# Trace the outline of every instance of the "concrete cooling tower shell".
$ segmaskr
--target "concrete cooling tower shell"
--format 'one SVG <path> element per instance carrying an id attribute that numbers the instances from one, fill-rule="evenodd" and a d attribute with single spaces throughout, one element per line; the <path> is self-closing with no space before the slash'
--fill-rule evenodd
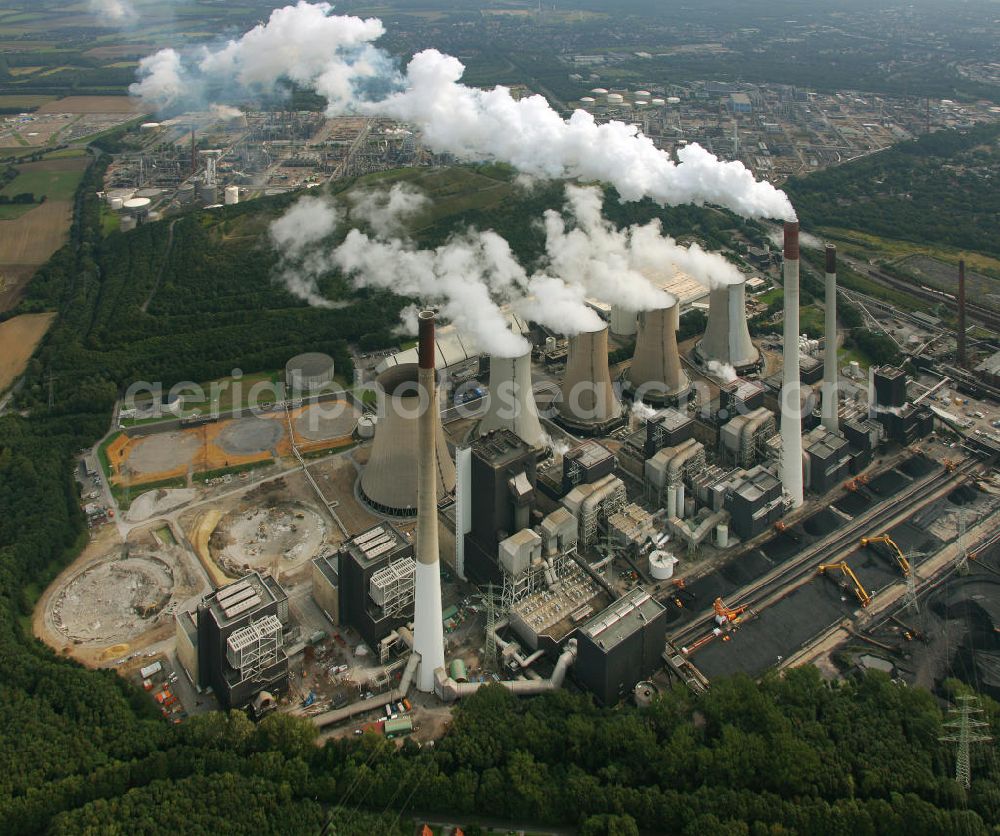
<path id="1" fill-rule="evenodd" d="M 571 430 L 586 434 L 598 434 L 621 423 L 623 412 L 622 405 L 613 388 L 608 361 L 608 328 L 596 331 L 581 333 L 570 338 L 565 374 L 561 389 L 561 398 L 557 405 L 559 422 Z"/>
<path id="2" fill-rule="evenodd" d="M 760 363 L 760 353 L 751 340 L 746 319 L 745 282 L 741 282 L 717 287 L 710 290 L 709 313 L 705 334 L 696 347 L 696 356 L 704 364 L 713 361 L 732 366 L 740 374 L 754 369 Z"/>
<path id="3" fill-rule="evenodd" d="M 404 364 L 388 369 L 375 380 L 378 403 L 378 419 L 369 461 L 360 479 L 361 492 L 366 501 L 383 513 L 400 516 L 416 514 L 418 489 L 417 463 L 419 450 L 418 430 L 421 402 L 417 364 Z M 456 481 L 455 466 L 449 454 L 441 423 L 436 423 L 436 473 L 438 498 L 453 493 Z"/>
<path id="4" fill-rule="evenodd" d="M 645 402 L 657 405 L 662 405 L 677 398 L 689 389 L 689 381 L 681 366 L 676 337 L 678 323 L 679 307 L 677 302 L 670 306 L 640 313 L 637 339 L 632 365 L 627 376 L 636 396 Z"/>
<path id="5" fill-rule="evenodd" d="M 512 358 L 490 357 L 489 405 L 477 428 L 477 433 L 481 436 L 500 429 L 509 429 L 529 445 L 536 448 L 543 446 L 544 438 L 532 390 L 531 369 L 531 356 L 530 351 L 519 357 Z"/>

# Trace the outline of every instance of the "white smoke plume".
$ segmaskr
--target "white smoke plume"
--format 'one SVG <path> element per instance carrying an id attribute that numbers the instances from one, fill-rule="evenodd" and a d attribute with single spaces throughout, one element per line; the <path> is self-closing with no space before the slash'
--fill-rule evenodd
<path id="1" fill-rule="evenodd" d="M 190 77 L 182 62 L 180 54 L 172 49 L 163 49 L 140 60 L 137 73 L 141 80 L 129 86 L 129 92 L 151 108 L 159 109 L 169 105 L 185 96 L 197 84 Z"/>
<path id="2" fill-rule="evenodd" d="M 236 119 L 243 118 L 244 112 L 238 108 L 227 105 L 219 104 L 211 104 L 209 110 L 213 117 L 221 121 L 230 121 Z"/>
<path id="3" fill-rule="evenodd" d="M 633 402 L 630 413 L 640 419 L 648 420 L 652 418 L 657 414 L 657 410 L 638 399 Z"/>
<path id="4" fill-rule="evenodd" d="M 531 348 L 525 339 L 511 331 L 501 305 L 509 303 L 513 311 L 563 334 L 597 330 L 603 324 L 595 312 L 586 305 L 582 288 L 544 274 L 529 275 L 514 257 L 506 240 L 493 232 L 470 229 L 434 249 L 418 249 L 413 242 L 397 234 L 402 220 L 424 205 L 425 197 L 407 186 L 384 192 L 366 193 L 353 199 L 352 218 L 363 217 L 372 228 L 371 234 L 352 228 L 338 247 L 327 243 L 344 216 L 328 199 L 304 196 L 270 227 L 271 244 L 281 253 L 279 274 L 292 293 L 314 305 L 330 305 L 318 291 L 318 279 L 333 270 L 340 270 L 359 287 L 376 287 L 439 306 L 442 317 L 450 321 L 483 352 L 505 357 L 519 356 Z M 412 334 L 412 323 L 404 310 L 404 325 Z"/>
<path id="5" fill-rule="evenodd" d="M 395 71 L 388 54 L 372 45 L 385 31 L 379 19 L 332 15 L 330 4 L 301 2 L 274 10 L 268 20 L 218 50 L 206 49 L 181 72 L 174 55 L 168 60 L 149 57 L 139 64 L 139 81 L 129 89 L 157 110 L 204 94 L 207 80 L 235 84 L 249 91 L 271 91 L 286 77 L 326 97 L 330 115 L 350 111 L 387 116 L 418 125 L 427 147 L 470 160 L 492 159 L 506 161 L 528 175 L 612 182 L 624 200 L 651 198 L 664 205 L 713 203 L 745 216 L 793 220 L 795 215 L 787 196 L 767 182 L 756 182 L 751 172 L 738 162 L 723 162 L 695 143 L 678 151 L 678 163 L 633 126 L 616 121 L 598 125 L 590 114 L 579 109 L 566 121 L 539 94 L 516 100 L 505 86 L 486 91 L 461 84 L 464 67 L 459 60 L 432 49 L 415 54 L 403 75 Z M 179 74 L 188 76 L 188 87 L 179 87 L 174 80 Z"/>
<path id="6" fill-rule="evenodd" d="M 823 249 L 823 243 L 815 236 L 800 229 L 799 236 L 799 242 L 801 247 L 809 249 L 818 250 Z M 783 231 L 780 229 L 773 229 L 768 232 L 768 237 L 773 246 L 781 250 L 784 244 L 783 237 Z"/>
<path id="7" fill-rule="evenodd" d="M 742 281 L 743 277 L 736 267 L 719 254 L 707 252 L 695 243 L 685 247 L 663 233 L 658 218 L 647 224 L 617 229 L 602 214 L 603 191 L 595 187 L 580 187 L 567 185 L 565 210 L 576 227 L 569 229 L 562 215 L 551 210 L 545 215 L 547 271 L 569 283 L 582 285 L 589 296 L 636 311 L 655 309 L 674 302 L 673 298 L 650 283 L 645 275 L 658 273 L 672 266 L 710 287 Z"/>
<path id="8" fill-rule="evenodd" d="M 134 21 L 137 17 L 137 12 L 129 0 L 90 0 L 89 6 L 92 13 L 96 15 L 102 23 L 119 26 Z"/>
<path id="9" fill-rule="evenodd" d="M 735 381 L 738 376 L 736 370 L 732 365 L 723 363 L 715 360 L 709 360 L 706 366 L 708 373 L 716 377 L 726 384 Z"/>
<path id="10" fill-rule="evenodd" d="M 349 199 L 352 204 L 351 213 L 352 219 L 365 221 L 379 237 L 389 237 L 404 234 L 406 222 L 429 206 L 430 202 L 426 195 L 407 183 L 396 183 L 387 191 L 383 189 L 349 193 Z"/>

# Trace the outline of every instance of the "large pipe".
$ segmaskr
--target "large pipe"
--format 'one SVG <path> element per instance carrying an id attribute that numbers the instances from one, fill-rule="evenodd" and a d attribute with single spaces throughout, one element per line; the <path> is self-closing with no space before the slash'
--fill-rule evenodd
<path id="1" fill-rule="evenodd" d="M 784 489 L 790 496 L 793 507 L 800 507 L 804 502 L 803 482 L 799 349 L 799 225 L 797 221 L 784 223 L 784 302 L 783 383 L 781 393 L 781 428 L 782 450 L 780 466 L 781 480 Z"/>
<path id="2" fill-rule="evenodd" d="M 419 385 L 424 401 L 419 419 L 417 468 L 418 472 L 416 565 L 415 574 L 414 651 L 420 655 L 416 686 L 420 692 L 431 693 L 434 689 L 434 672 L 445 665 L 440 574 L 437 509 L 436 444 L 439 416 L 437 407 L 435 371 L 434 312 L 426 310 L 419 313 Z"/>
<path id="3" fill-rule="evenodd" d="M 838 404 L 837 321 L 836 247 L 828 243 L 825 250 L 825 331 L 824 376 L 822 394 L 822 424 L 829 431 L 835 433 L 839 431 Z"/>
<path id="4" fill-rule="evenodd" d="M 562 686 L 569 668 L 575 662 L 577 654 L 577 639 L 570 639 L 558 660 L 550 679 L 501 681 L 500 685 L 516 695 L 527 696 L 536 695 L 556 690 Z M 459 683 L 447 676 L 442 669 L 439 675 L 437 685 L 437 693 L 445 701 L 452 701 L 475 694 L 479 689 L 489 683 L 481 682 Z"/>
<path id="5" fill-rule="evenodd" d="M 966 365 L 966 301 L 965 278 L 965 260 L 960 258 L 959 265 L 958 290 L 958 318 L 957 341 L 957 362 L 960 367 L 964 368 Z"/>

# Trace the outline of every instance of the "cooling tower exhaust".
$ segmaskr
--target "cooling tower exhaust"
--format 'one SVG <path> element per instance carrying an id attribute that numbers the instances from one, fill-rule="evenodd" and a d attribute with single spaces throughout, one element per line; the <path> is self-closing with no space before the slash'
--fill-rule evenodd
<path id="1" fill-rule="evenodd" d="M 636 398 L 658 407 L 675 401 L 689 390 L 689 381 L 681 366 L 676 337 L 679 320 L 679 303 L 675 301 L 672 305 L 639 314 L 638 333 L 633 361 L 628 374 L 628 379 Z"/>
<path id="2" fill-rule="evenodd" d="M 481 436 L 500 429 L 509 429 L 534 449 L 544 446 L 544 435 L 540 422 L 532 390 L 531 369 L 531 351 L 514 358 L 490 357 L 489 405 L 477 428 L 477 433 Z"/>
<path id="3" fill-rule="evenodd" d="M 424 310 L 419 315 L 419 386 L 425 405 L 418 418 L 419 427 L 417 464 L 418 496 L 414 614 L 414 651 L 420 658 L 415 685 L 422 693 L 434 692 L 435 670 L 444 668 L 444 646 L 439 554 L 437 506 L 439 481 L 436 448 L 441 428 L 436 394 L 434 332 L 435 312 Z"/>
<path id="4" fill-rule="evenodd" d="M 829 431 L 835 433 L 839 432 L 838 407 L 837 321 L 836 246 L 828 244 L 825 250 L 825 333 L 824 372 L 822 394 L 822 424 Z"/>
<path id="5" fill-rule="evenodd" d="M 698 359 L 704 364 L 712 361 L 731 366 L 741 375 L 754 370 L 760 366 L 760 354 L 750 337 L 746 316 L 745 280 L 734 283 L 713 287 L 710 291 L 708 320 L 703 338 L 698 342 L 695 352 Z"/>
<path id="6" fill-rule="evenodd" d="M 791 499 L 793 508 L 801 506 L 804 500 L 802 450 L 799 349 L 799 222 L 785 222 L 784 227 L 784 321 L 783 344 L 783 383 L 781 393 L 781 421 L 780 432 L 782 443 L 780 470 L 782 486 Z"/>
<path id="7" fill-rule="evenodd" d="M 376 378 L 378 422 L 368 464 L 360 479 L 361 492 L 366 501 L 381 513 L 397 516 L 413 516 L 418 506 L 418 426 L 422 400 L 418 364 L 410 363 L 391 367 Z M 453 492 L 455 487 L 455 467 L 449 455 L 443 431 L 438 420 L 436 427 L 435 451 L 437 491 L 442 496 Z"/>
<path id="8" fill-rule="evenodd" d="M 568 429 L 586 435 L 600 434 L 623 423 L 623 407 L 612 385 L 608 360 L 608 328 L 604 327 L 598 331 L 581 333 L 570 337 L 565 375 L 561 388 L 561 398 L 557 405 L 557 420 Z"/>

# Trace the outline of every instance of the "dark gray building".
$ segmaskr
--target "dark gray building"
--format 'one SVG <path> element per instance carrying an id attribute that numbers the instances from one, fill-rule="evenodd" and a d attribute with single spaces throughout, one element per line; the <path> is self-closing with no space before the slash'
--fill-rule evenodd
<path id="1" fill-rule="evenodd" d="M 784 504 L 780 480 L 772 473 L 759 464 L 750 470 L 741 472 L 730 483 L 725 493 L 724 506 L 731 514 L 730 526 L 733 532 L 742 539 L 750 539 L 764 532 L 784 514 Z"/>
<path id="2" fill-rule="evenodd" d="M 849 477 L 853 456 L 847 439 L 829 432 L 819 426 L 806 437 L 805 451 L 808 463 L 806 471 L 806 486 L 814 492 L 822 495 Z"/>
<path id="3" fill-rule="evenodd" d="M 665 645 L 666 609 L 641 588 L 635 588 L 588 621 L 577 631 L 578 655 L 573 669 L 576 680 L 605 705 L 613 705 L 631 693 L 636 683 L 649 676 L 662 665 L 661 656 Z"/>
<path id="4" fill-rule="evenodd" d="M 362 532 L 344 543 L 338 552 L 337 591 L 338 595 L 339 623 L 353 627 L 371 648 L 376 649 L 383 638 L 413 619 L 414 581 L 415 564 L 413 544 L 389 522 L 385 521 Z"/>
<path id="5" fill-rule="evenodd" d="M 200 688 L 211 687 L 223 710 L 246 708 L 262 690 L 275 695 L 288 691 L 288 661 L 284 649 L 283 633 L 288 623 L 288 597 L 275 579 L 265 575 L 253 573 L 206 596 L 197 608 L 197 634 L 198 684 Z"/>
<path id="6" fill-rule="evenodd" d="M 568 491 L 580 484 L 590 484 L 614 472 L 615 460 L 614 454 L 597 441 L 589 440 L 568 451 L 563 458 L 563 491 Z"/>
<path id="7" fill-rule="evenodd" d="M 906 402 L 906 374 L 903 370 L 893 366 L 885 365 L 874 369 L 873 374 L 876 406 L 880 408 L 902 408 Z"/>

